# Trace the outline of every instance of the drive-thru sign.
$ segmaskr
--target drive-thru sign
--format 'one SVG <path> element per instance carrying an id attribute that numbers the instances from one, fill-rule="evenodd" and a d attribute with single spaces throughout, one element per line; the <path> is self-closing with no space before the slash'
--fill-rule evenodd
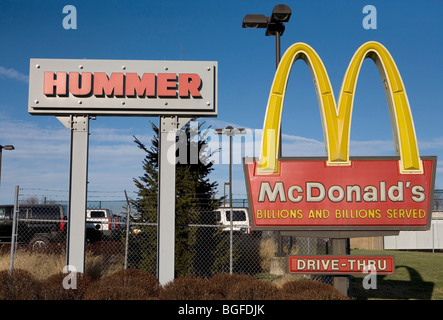
<path id="1" fill-rule="evenodd" d="M 397 233 L 401 230 L 429 230 L 432 211 L 436 157 L 420 157 L 412 116 L 405 88 L 395 62 L 385 47 L 376 42 L 367 42 L 358 49 L 352 58 L 345 75 L 337 103 L 325 68 L 319 56 L 309 45 L 302 43 L 293 44 L 284 54 L 277 69 L 269 96 L 263 129 L 260 157 L 255 159 L 244 158 L 244 166 L 252 228 L 258 230 L 278 230 L 294 236 L 322 236 L 336 239 L 354 237 L 383 235 Z M 280 158 L 280 133 L 282 109 L 289 75 L 294 61 L 303 59 L 311 71 L 319 104 L 327 155 L 323 158 Z M 350 157 L 349 150 L 351 118 L 356 84 L 362 63 L 365 58 L 371 58 L 375 63 L 381 76 L 388 103 L 393 131 L 396 157 Z M 297 266 L 310 266 L 305 260 L 290 257 L 290 271 L 297 272 Z M 310 258 L 311 263 L 331 266 L 331 260 Z M 343 242 L 339 242 L 341 250 L 332 254 L 345 254 Z"/>
<path id="2" fill-rule="evenodd" d="M 71 151 L 67 259 L 68 270 L 84 272 L 85 231 L 85 217 L 87 198 L 87 183 L 89 128 L 89 121 L 92 116 L 159 116 L 159 189 L 158 212 L 158 278 L 162 285 L 174 279 L 175 219 L 175 198 L 170 195 L 175 193 L 175 159 L 167 159 L 168 150 L 175 149 L 175 133 L 193 117 L 217 117 L 217 61 L 154 61 L 98 60 L 31 59 L 30 64 L 29 97 L 28 110 L 31 115 L 55 115 L 71 132 Z"/>

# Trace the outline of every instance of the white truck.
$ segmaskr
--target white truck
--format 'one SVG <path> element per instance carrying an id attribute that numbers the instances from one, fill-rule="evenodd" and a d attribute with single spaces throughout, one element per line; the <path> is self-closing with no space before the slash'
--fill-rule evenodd
<path id="1" fill-rule="evenodd" d="M 237 207 L 233 207 L 232 210 L 233 215 L 232 224 L 232 228 L 233 232 L 240 232 L 249 234 L 251 231 L 248 213 L 248 208 Z M 216 218 L 217 224 L 223 225 L 223 231 L 229 232 L 231 227 L 231 208 L 227 207 L 221 207 L 216 210 Z"/>
<path id="2" fill-rule="evenodd" d="M 101 231 L 103 236 L 107 237 L 111 237 L 115 229 L 115 223 L 113 223 L 113 215 L 111 210 L 107 209 L 87 209 L 86 215 L 86 219 L 88 223 L 93 223 L 97 230 Z"/>

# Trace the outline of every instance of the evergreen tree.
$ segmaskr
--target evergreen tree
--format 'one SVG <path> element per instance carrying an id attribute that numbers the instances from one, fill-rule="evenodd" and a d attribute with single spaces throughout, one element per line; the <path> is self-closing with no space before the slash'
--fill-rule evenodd
<path id="1" fill-rule="evenodd" d="M 215 198 L 217 183 L 209 180 L 209 175 L 213 170 L 213 163 L 203 159 L 194 164 L 197 155 L 193 154 L 191 150 L 202 152 L 208 147 L 206 135 L 209 129 L 202 133 L 202 123 L 195 128 L 188 123 L 180 134 L 185 135 L 183 140 L 187 141 L 185 156 L 178 154 L 184 151 L 182 145 L 178 148 L 176 156 L 179 161 L 176 165 L 176 186 L 175 201 L 176 205 L 175 260 L 176 276 L 187 275 L 209 276 L 214 260 L 214 256 L 217 228 L 203 227 L 190 227 L 189 224 L 215 224 L 215 209 L 219 206 L 220 200 Z M 134 203 L 143 220 L 153 224 L 157 223 L 158 175 L 158 158 L 159 142 L 158 138 L 159 132 L 158 128 L 151 122 L 154 135 L 149 148 L 134 136 L 135 142 L 139 148 L 145 151 L 146 155 L 143 161 L 144 175 L 133 179 L 138 191 L 137 198 Z M 139 250 L 133 252 L 133 259 L 139 267 L 150 270 L 152 266 L 156 266 L 157 250 L 157 228 L 147 226 L 142 232 L 141 237 L 137 237 Z M 194 138 L 197 134 L 199 138 L 197 142 Z M 197 144 L 190 148 L 191 144 Z"/>

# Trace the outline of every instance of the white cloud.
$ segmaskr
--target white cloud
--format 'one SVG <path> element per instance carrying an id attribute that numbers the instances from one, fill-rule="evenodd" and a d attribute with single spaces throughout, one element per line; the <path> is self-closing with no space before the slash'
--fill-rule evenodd
<path id="1" fill-rule="evenodd" d="M 70 135 L 69 130 L 62 126 L 51 128 L 42 127 L 38 123 L 12 120 L 2 116 L 0 130 L 0 144 L 13 144 L 16 150 L 3 152 L 0 197 L 0 203 L 13 203 L 14 186 L 19 185 L 23 190 L 22 194 L 31 196 L 36 193 L 49 198 L 54 198 L 67 197 L 69 181 Z M 120 198 L 124 197 L 123 190 L 133 188 L 133 178 L 142 175 L 142 161 L 144 157 L 144 152 L 138 148 L 133 141 L 134 139 L 130 130 L 104 129 L 91 130 L 89 154 L 88 189 L 94 191 L 98 190 L 111 192 L 121 190 Z M 147 136 L 141 136 L 142 141 L 149 142 L 151 138 Z M 52 190 L 67 191 L 61 193 Z"/>
<path id="2" fill-rule="evenodd" d="M 62 126 L 50 128 L 31 122 L 12 120 L 2 116 L 0 130 L 0 144 L 12 144 L 17 148 L 13 151 L 4 151 L 3 157 L 0 196 L 0 202 L 13 203 L 14 185 L 20 185 L 26 195 L 36 193 L 58 199 L 67 195 L 69 180 L 69 165 L 70 137 L 69 130 Z M 123 190 L 131 192 L 135 189 L 132 179 L 143 175 L 142 163 L 145 153 L 137 147 L 133 141 L 134 134 L 149 147 L 152 136 L 149 132 L 142 135 L 133 132 L 133 129 L 91 128 L 89 156 L 89 180 L 88 191 L 94 192 L 94 197 L 106 197 L 107 193 L 120 199 L 124 197 Z M 242 161 L 243 156 L 259 157 L 262 129 L 247 129 L 248 134 L 242 137 L 238 136 L 233 141 L 233 178 L 235 182 L 234 191 L 240 198 L 245 194 Z M 299 156 L 325 156 L 324 141 L 283 134 L 283 155 L 288 157 Z M 229 139 L 225 136 L 221 137 L 209 132 L 211 151 L 221 148 L 221 158 L 217 159 L 211 179 L 219 183 L 219 192 L 223 193 L 223 185 L 228 179 L 229 149 Z M 394 155 L 393 140 L 381 140 L 379 141 L 350 141 L 350 156 L 363 156 Z M 442 137 L 420 142 L 421 151 L 440 148 L 443 142 Z M 222 121 L 208 121 L 205 127 L 212 124 L 212 129 L 225 127 L 230 124 Z M 442 166 L 438 164 L 438 175 L 443 174 Z M 47 190 L 59 190 L 67 192 L 45 191 Z M 238 125 L 231 125 L 238 128 Z"/>
<path id="3" fill-rule="evenodd" d="M 12 68 L 7 69 L 7 68 L 0 66 L 0 77 L 5 77 L 16 80 L 28 83 L 29 81 L 29 76 L 23 74 L 19 72 Z"/>

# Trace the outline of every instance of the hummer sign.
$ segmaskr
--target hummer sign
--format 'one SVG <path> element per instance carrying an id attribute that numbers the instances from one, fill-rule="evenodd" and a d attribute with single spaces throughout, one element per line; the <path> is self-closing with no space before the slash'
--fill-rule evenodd
<path id="1" fill-rule="evenodd" d="M 211 61 L 163 61 L 101 60 L 77 59 L 73 60 L 59 59 L 30 59 L 29 113 L 35 115 L 77 115 L 128 116 L 157 116 L 161 115 L 174 116 L 187 115 L 204 117 L 217 115 L 217 62 Z"/>

